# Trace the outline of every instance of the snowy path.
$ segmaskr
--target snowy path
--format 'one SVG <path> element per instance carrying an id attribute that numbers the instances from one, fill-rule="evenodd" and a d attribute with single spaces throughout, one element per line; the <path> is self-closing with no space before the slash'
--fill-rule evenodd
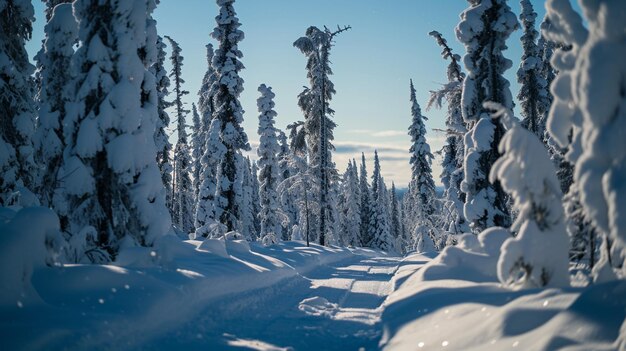
<path id="1" fill-rule="evenodd" d="M 220 298 L 209 306 L 192 325 L 185 328 L 187 335 L 167 335 L 155 341 L 154 346 L 167 347 L 169 342 L 173 342 L 172 347 L 199 348 L 203 345 L 211 345 L 211 349 L 231 349 L 239 347 L 243 349 L 276 350 L 288 349 L 303 350 L 309 349 L 340 350 L 376 349 L 382 333 L 378 324 L 381 312 L 380 306 L 392 289 L 390 280 L 398 266 L 400 257 L 369 257 L 356 255 L 337 263 L 319 266 L 312 270 L 265 289 Z"/>

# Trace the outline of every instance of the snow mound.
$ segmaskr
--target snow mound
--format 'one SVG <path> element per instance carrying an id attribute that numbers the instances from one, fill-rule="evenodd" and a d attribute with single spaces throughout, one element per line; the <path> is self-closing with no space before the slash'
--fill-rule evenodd
<path id="1" fill-rule="evenodd" d="M 446 247 L 439 255 L 419 271 L 417 277 L 421 280 L 428 281 L 442 279 L 454 279 L 478 282 L 494 282 L 498 281 L 497 266 L 501 245 L 512 236 L 509 231 L 503 228 L 496 227 L 485 230 L 477 236 L 472 234 L 465 234 L 459 237 L 459 245 Z"/>
<path id="2" fill-rule="evenodd" d="M 303 300 L 299 303 L 298 310 L 302 311 L 308 315 L 315 316 L 320 316 L 331 317 L 335 315 L 339 309 L 338 305 L 330 302 L 326 299 L 322 297 L 316 296 L 317 297 L 308 298 Z"/>
<path id="3" fill-rule="evenodd" d="M 379 347 L 386 350 L 478 350 L 483 351 L 512 349 L 527 350 L 613 350 L 623 346 L 624 340 L 623 324 L 626 317 L 626 281 L 618 281 L 581 288 L 509 290 L 496 283 L 477 283 L 464 280 L 444 279 L 429 281 L 418 280 L 419 271 L 414 273 L 395 291 L 385 300 L 382 322 L 384 334 Z"/>
<path id="4" fill-rule="evenodd" d="M 46 242 L 50 238 L 57 236 L 59 232 L 59 219 L 52 210 L 41 207 L 32 207 L 19 210 L 13 217 L 0 224 L 0 273 L 2 289 L 0 289 L 0 305 L 16 305 L 21 308 L 26 301 L 39 301 L 38 293 L 33 289 L 31 282 L 33 271 L 38 268 L 45 266 L 45 259 L 47 255 Z M 2 217 L 10 218 L 8 211 L 3 211 Z"/>

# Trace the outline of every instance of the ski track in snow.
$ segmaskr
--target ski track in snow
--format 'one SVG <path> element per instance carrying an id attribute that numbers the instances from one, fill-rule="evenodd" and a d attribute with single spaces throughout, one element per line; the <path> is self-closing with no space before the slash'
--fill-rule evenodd
<path id="1" fill-rule="evenodd" d="M 340 350 L 377 349 L 382 332 L 379 327 L 381 305 L 392 289 L 391 278 L 399 266 L 400 257 L 369 257 L 355 255 L 347 259 L 334 263 L 319 266 L 312 270 L 284 280 L 267 288 L 219 298 L 208 304 L 198 317 L 183 328 L 178 328 L 174 335 L 168 335 L 152 340 L 147 347 L 195 349 L 211 345 L 211 349 L 294 350 Z"/>

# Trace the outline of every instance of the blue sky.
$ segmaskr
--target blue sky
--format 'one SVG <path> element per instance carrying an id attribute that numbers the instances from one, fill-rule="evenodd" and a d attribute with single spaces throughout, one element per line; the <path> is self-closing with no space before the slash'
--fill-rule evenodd
<path id="1" fill-rule="evenodd" d="M 333 158 L 342 173 L 349 159 L 360 157 L 360 152 L 365 151 L 370 175 L 374 148 L 379 150 L 383 174 L 387 182 L 395 181 L 398 187 L 404 187 L 410 179 L 409 153 L 410 140 L 406 132 L 411 119 L 409 99 L 409 78 L 413 79 L 417 92 L 418 101 L 427 117 L 428 139 L 433 151 L 440 149 L 445 136 L 431 130 L 444 127 L 444 112 L 435 110 L 425 111 L 429 91 L 436 89 L 444 82 L 447 63 L 440 58 L 440 49 L 428 34 L 432 29 L 441 32 L 455 51 L 462 55 L 463 47 L 455 40 L 454 29 L 459 21 L 459 15 L 467 6 L 467 2 L 456 0 L 318 0 L 314 2 L 298 0 L 239 0 L 234 4 L 246 38 L 240 44 L 246 69 L 240 73 L 246 84 L 241 99 L 244 110 L 244 127 L 254 148 L 258 140 L 257 132 L 258 114 L 256 106 L 257 88 L 262 82 L 271 86 L 276 94 L 277 126 L 281 128 L 292 122 L 303 118 L 296 102 L 296 96 L 307 83 L 304 57 L 292 44 L 310 25 L 321 26 L 352 25 L 351 30 L 338 36 L 331 55 L 334 82 L 337 93 L 330 105 L 336 112 L 335 144 L 338 149 Z M 214 29 L 217 6 L 213 0 L 162 0 L 154 15 L 160 35 L 169 35 L 180 43 L 184 58 L 183 77 L 187 82 L 185 88 L 191 92 L 186 101 L 190 105 L 197 100 L 197 92 L 206 68 L 205 45 L 212 40 L 208 34 Z M 514 97 L 519 89 L 514 77 L 521 54 L 519 29 L 510 39 L 505 56 L 513 61 L 513 68 L 507 72 Z M 43 33 L 43 3 L 35 0 L 36 16 L 33 38 L 28 46 L 31 59 L 39 48 Z M 544 1 L 534 0 L 539 21 L 544 15 Z M 433 166 L 434 178 L 439 182 L 440 167 L 438 158 Z M 514 13 L 519 14 L 519 1 L 509 1 Z"/>

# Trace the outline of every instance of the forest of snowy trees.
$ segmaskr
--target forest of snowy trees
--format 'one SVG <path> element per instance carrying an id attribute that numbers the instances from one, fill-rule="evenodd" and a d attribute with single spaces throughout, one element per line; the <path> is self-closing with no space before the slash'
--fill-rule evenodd
<path id="1" fill-rule="evenodd" d="M 547 17 L 539 20 L 530 0 L 520 0 L 522 13 L 514 14 L 505 0 L 470 0 L 455 31 L 466 52 L 456 54 L 439 31 L 430 32 L 448 63 L 445 83 L 432 93 L 427 108 L 446 108 L 444 149 L 431 151 L 426 134 L 428 118 L 423 114 L 412 79 L 406 78 L 406 119 L 412 181 L 405 186 L 384 180 L 378 153 L 374 154 L 373 169 L 367 169 L 365 156 L 350 160 L 341 174 L 333 159 L 336 122 L 331 100 L 337 92 L 330 57 L 333 46 L 349 40 L 350 26 L 331 28 L 310 26 L 292 45 L 304 55 L 302 62 L 308 84 L 292 103 L 299 105 L 303 117 L 282 129 L 276 125 L 275 97 L 270 81 L 258 87 L 258 114 L 248 112 L 244 118 L 258 118 L 259 145 L 254 160 L 245 155 L 252 148 L 243 125 L 244 113 L 239 99 L 245 85 L 240 75 L 245 54 L 237 46 L 245 38 L 232 0 L 216 0 L 219 8 L 211 38 L 207 38 L 207 66 L 195 104 L 185 106 L 184 48 L 160 30 L 152 15 L 160 0 L 46 0 L 45 40 L 33 63 L 29 61 L 24 44 L 31 36 L 34 12 L 31 0 L 0 0 L 0 206 L 14 210 L 2 212 L 2 220 L 7 223 L 20 208 L 46 206 L 58 217 L 58 230 L 46 233 L 47 264 L 104 263 L 115 261 L 125 248 L 153 246 L 165 236 L 177 235 L 181 240 L 210 238 L 243 239 L 270 245 L 293 239 L 330 246 L 368 247 L 401 254 L 413 251 L 441 251 L 458 243 L 501 227 L 510 235 L 498 252 L 497 265 L 499 281 L 513 287 L 568 286 L 568 263 L 585 266 L 591 280 L 599 282 L 624 277 L 626 254 L 626 63 L 625 2 L 612 0 L 581 1 L 584 19 L 571 6 L 569 0 L 547 0 Z M 513 67 L 503 50 L 520 44 L 524 52 L 516 74 L 521 90 L 514 93 L 503 73 Z M 438 152 L 442 155 L 441 194 L 437 190 L 432 165 Z M 508 39 L 515 30 L 524 31 L 519 44 Z M 514 107 L 513 94 L 517 93 L 519 105 Z M 171 72 L 166 71 L 166 59 L 171 61 Z"/>

